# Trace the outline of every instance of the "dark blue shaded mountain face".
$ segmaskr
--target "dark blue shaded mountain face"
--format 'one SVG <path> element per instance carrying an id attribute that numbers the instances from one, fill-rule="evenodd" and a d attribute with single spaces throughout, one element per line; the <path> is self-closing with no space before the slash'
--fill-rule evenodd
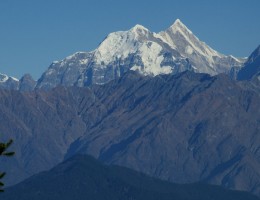
<path id="1" fill-rule="evenodd" d="M 2 135 L 2 140 L 14 139 L 13 150 L 17 152 L 15 157 L 4 161 L 1 165 L 2 169 L 8 172 L 5 183 L 14 184 L 40 171 L 49 169 L 62 161 L 78 153 L 89 154 L 109 164 L 115 164 L 131 168 L 153 176 L 179 183 L 189 183 L 199 181 L 221 185 L 229 188 L 249 191 L 260 195 L 260 153 L 259 149 L 260 143 L 260 95 L 260 85 L 255 80 L 244 83 L 232 81 L 228 76 L 222 74 L 214 77 L 204 74 L 198 74 L 188 71 L 174 75 L 160 75 L 153 78 L 130 71 L 121 77 L 102 86 L 93 86 L 89 88 L 67 87 L 58 87 L 48 91 L 36 90 L 32 92 L 22 93 L 18 91 L 0 90 L 0 131 Z"/>
<path id="2" fill-rule="evenodd" d="M 255 76 L 259 76 L 260 70 L 260 46 L 258 46 L 258 47 L 250 56 L 245 64 L 245 66 L 239 71 L 237 80 L 249 80 L 253 78 Z"/>
<path id="3" fill-rule="evenodd" d="M 4 193 L 0 194 L 1 200 L 59 200 L 59 199 L 66 200 L 80 200 L 84 199 L 99 200 L 103 200 L 107 199 L 112 200 L 130 200 L 128 199 L 142 200 L 146 199 L 153 200 L 170 200 L 174 199 L 183 200 L 235 200 L 258 200 L 258 198 L 248 193 L 228 190 L 222 188 L 218 186 L 214 186 L 198 183 L 181 185 L 155 179 L 129 169 L 117 166 L 107 166 L 102 164 L 93 158 L 88 156 L 78 155 L 58 165 L 49 171 L 43 172 L 32 177 L 15 186 L 6 189 Z"/>

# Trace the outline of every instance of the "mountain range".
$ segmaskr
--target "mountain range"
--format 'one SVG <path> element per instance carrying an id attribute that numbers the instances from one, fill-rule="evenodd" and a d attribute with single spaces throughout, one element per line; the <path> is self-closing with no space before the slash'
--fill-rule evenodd
<path id="1" fill-rule="evenodd" d="M 104 84 L 120 76 L 131 69 L 144 75 L 153 76 L 160 74 L 175 74 L 187 70 L 189 70 L 200 73 L 207 73 L 211 75 L 215 75 L 221 73 L 225 73 L 235 77 L 238 70 L 244 66 L 245 59 L 232 56 L 227 56 L 220 53 L 210 47 L 205 43 L 201 41 L 178 19 L 167 30 L 156 33 L 152 32 L 141 25 L 137 25 L 127 31 L 120 31 L 109 34 L 100 44 L 96 49 L 90 52 L 77 52 L 60 61 L 54 61 L 42 75 L 38 81 L 33 81 L 27 74 L 26 78 L 30 81 L 24 82 L 22 77 L 20 83 L 17 79 L 13 84 L 7 82 L 1 86 L 7 88 L 24 90 L 25 86 L 28 89 L 38 88 L 49 89 L 59 85 L 68 86 L 88 86 L 94 84 Z"/>
<path id="2" fill-rule="evenodd" d="M 146 199 L 153 200 L 170 200 L 174 199 L 183 200 L 235 200 L 260 200 L 257 197 L 245 192 L 230 191 L 217 186 L 212 186 L 200 183 L 189 184 L 181 185 L 155 179 L 129 169 L 117 166 L 107 166 L 88 156 L 77 155 L 53 168 L 49 171 L 40 173 L 13 187 L 7 188 L 3 194 L 0 194 L 2 200 L 58 200 L 56 199 L 69 200 L 73 199 L 76 200 L 88 199 L 95 200 L 127 200 L 131 199 L 140 200 Z"/>
<path id="3" fill-rule="evenodd" d="M 224 55 L 214 50 L 197 38 L 180 20 L 176 20 L 172 26 L 165 31 L 154 33 L 141 25 L 137 25 L 128 31 L 121 31 L 109 34 L 95 51 L 87 52 L 78 52 L 60 61 L 54 61 L 37 82 L 28 73 L 19 80 L 0 73 L 0 125 L 1 140 L 6 141 L 12 137 L 15 142 L 13 146 L 16 156 L 11 159 L 1 158 L 1 169 L 9 172 L 5 180 L 8 185 L 13 185 L 39 172 L 50 169 L 61 162 L 79 153 L 91 155 L 108 164 L 114 164 L 127 167 L 161 179 L 179 183 L 203 182 L 220 185 L 230 189 L 245 190 L 260 196 L 260 83 L 259 46 L 246 60 Z"/>

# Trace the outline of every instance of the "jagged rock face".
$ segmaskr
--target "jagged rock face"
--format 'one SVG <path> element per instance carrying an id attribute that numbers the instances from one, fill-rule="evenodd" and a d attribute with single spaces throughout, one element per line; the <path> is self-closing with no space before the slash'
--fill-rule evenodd
<path id="1" fill-rule="evenodd" d="M 0 72 L 0 88 L 2 88 L 12 90 L 17 90 L 19 86 L 19 80 L 15 79 L 17 78 L 6 76 L 8 75 L 2 74 Z"/>
<path id="2" fill-rule="evenodd" d="M 253 78 L 253 77 L 259 73 L 260 73 L 260 46 L 258 46 L 258 48 L 251 54 L 246 62 L 244 67 L 239 71 L 237 80 L 249 80 Z"/>
<path id="3" fill-rule="evenodd" d="M 235 66 L 231 68 L 230 71 L 229 75 L 232 80 L 237 80 L 238 79 L 238 75 L 239 71 L 244 67 L 242 66 Z"/>
<path id="4" fill-rule="evenodd" d="M 2 170 L 9 171 L 6 181 L 10 184 L 21 180 L 37 172 L 51 168 L 65 158 L 78 153 L 90 154 L 108 163 L 123 165 L 154 176 L 180 183 L 202 181 L 225 186 L 229 188 L 245 190 L 260 195 L 260 154 L 259 147 L 260 138 L 259 134 L 260 130 L 260 86 L 252 82 L 236 82 L 224 75 L 214 77 L 204 74 L 197 74 L 190 72 L 186 72 L 175 75 L 161 75 L 151 78 L 130 71 L 122 77 L 102 86 L 95 85 L 90 88 L 58 88 L 48 91 L 36 91 L 29 93 L 0 90 L 0 131 L 3 135 L 3 140 L 7 140 L 11 137 L 16 141 L 12 149 L 16 151 L 16 157 L 3 161 Z"/>
<path id="5" fill-rule="evenodd" d="M 92 53 L 78 52 L 73 55 L 68 57 L 61 61 L 57 61 L 53 62 L 49 68 L 41 77 L 38 81 L 37 86 L 37 88 L 52 88 L 58 85 L 69 86 L 77 85 L 78 86 L 84 86 L 84 74 L 87 68 L 87 66 L 90 61 L 92 57 Z"/>
<path id="6" fill-rule="evenodd" d="M 35 88 L 36 84 L 36 82 L 32 77 L 30 74 L 25 74 L 19 81 L 19 90 L 22 91 L 31 91 Z"/>
<path id="7" fill-rule="evenodd" d="M 176 22 L 167 30 L 158 34 L 150 31 L 141 25 L 137 25 L 128 31 L 121 31 L 109 34 L 96 50 L 89 52 L 79 52 L 72 55 L 59 62 L 54 62 L 38 81 L 37 88 L 43 88 L 48 89 L 58 85 L 71 86 L 75 85 L 80 86 L 95 84 L 104 84 L 120 76 L 128 70 L 134 70 L 144 75 L 155 76 L 159 74 L 173 74 L 187 70 L 214 75 L 220 73 L 229 73 L 233 66 L 243 66 L 243 61 L 234 57 L 222 55 L 209 47 L 198 39 L 180 20 L 176 20 Z"/>
<path id="8" fill-rule="evenodd" d="M 31 91 L 35 88 L 36 84 L 36 83 L 35 79 L 34 81 L 30 74 L 26 74 L 19 80 L 13 77 L 10 77 L 6 75 L 2 74 L 0 74 L 0 88 L 2 88 L 10 90 L 30 91 Z"/>

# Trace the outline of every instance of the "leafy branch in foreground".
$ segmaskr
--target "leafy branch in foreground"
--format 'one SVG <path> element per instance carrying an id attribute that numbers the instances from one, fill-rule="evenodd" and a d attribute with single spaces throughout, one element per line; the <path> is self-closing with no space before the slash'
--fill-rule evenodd
<path id="1" fill-rule="evenodd" d="M 6 143 L 0 143 L 0 156 L 12 156 L 16 153 L 14 152 L 6 152 L 9 147 L 13 142 L 12 138 L 11 140 L 10 140 Z M 1 180 L 0 182 L 0 192 L 1 192 L 5 191 L 1 188 L 5 185 L 4 184 Z M 0 180 L 7 174 L 4 172 L 0 172 Z"/>

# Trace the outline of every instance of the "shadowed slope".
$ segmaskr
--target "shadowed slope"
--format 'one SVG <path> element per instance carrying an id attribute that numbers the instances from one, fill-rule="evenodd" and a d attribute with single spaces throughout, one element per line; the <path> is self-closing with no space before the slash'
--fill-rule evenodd
<path id="1" fill-rule="evenodd" d="M 40 173 L 13 187 L 6 189 L 6 193 L 0 194 L 1 200 L 47 200 L 68 200 L 72 199 L 77 200 L 87 199 L 96 200 L 127 200 L 131 199 L 140 200 L 146 199 L 153 200 L 170 200 L 174 199 L 183 200 L 234 200 L 232 199 L 241 200 L 257 200 L 258 198 L 244 192 L 231 191 L 223 189 L 220 187 L 201 184 L 195 184 L 179 185 L 154 179 L 126 168 L 114 166 L 106 166 L 91 157 L 78 155 L 60 164 L 51 170 L 47 172 Z"/>

